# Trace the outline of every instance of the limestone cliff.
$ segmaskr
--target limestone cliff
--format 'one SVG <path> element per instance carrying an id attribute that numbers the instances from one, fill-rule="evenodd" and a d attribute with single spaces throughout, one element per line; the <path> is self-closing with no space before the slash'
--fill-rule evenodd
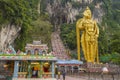
<path id="1" fill-rule="evenodd" d="M 19 34 L 19 32 L 21 29 L 21 27 L 9 24 L 5 24 L 0 26 L 1 27 L 0 34 L 0 51 L 4 51 L 11 43 L 12 45 L 14 41 Z"/>
<path id="2" fill-rule="evenodd" d="M 61 26 L 61 24 L 65 23 L 69 24 L 77 22 L 75 21 L 82 17 L 82 14 L 87 5 L 88 6 L 89 6 L 92 11 L 93 15 L 93 19 L 94 19 L 99 23 L 103 22 L 102 21 L 103 15 L 107 14 L 106 13 L 106 11 L 104 9 L 103 4 L 110 6 L 106 4 L 102 1 L 106 1 L 104 0 L 31 0 L 27 3 L 31 5 L 25 6 L 28 4 L 23 4 L 22 2 L 26 3 L 26 0 L 18 0 L 21 2 L 13 1 L 9 0 L 9 2 L 1 1 L 0 2 L 1 3 L 0 8 L 1 11 L 5 13 L 0 13 L 0 21 L 3 17 L 4 19 L 4 20 L 8 19 L 8 21 L 13 20 L 12 22 L 13 24 L 13 21 L 17 23 L 22 24 L 24 23 L 24 29 L 26 29 L 29 27 L 25 27 L 25 26 L 29 26 L 31 20 L 29 19 L 31 18 L 35 19 L 39 17 L 36 16 L 36 13 L 38 12 L 40 16 L 43 12 L 46 15 L 41 17 L 45 17 L 44 21 L 45 20 L 46 21 L 50 20 L 52 25 L 54 26 L 54 31 L 59 31 Z M 2 51 L 7 48 L 8 45 L 14 43 L 14 41 L 19 34 L 19 32 L 21 29 L 21 27 L 19 26 L 8 24 L 4 23 L 6 24 L 0 25 L 1 30 L 0 31 L 0 51 Z M 27 43 L 24 40 L 21 42 L 24 42 L 25 45 Z M 26 37 L 26 36 L 27 35 L 23 36 L 23 39 Z M 25 32 L 24 33 L 28 31 L 26 30 L 23 31 Z M 18 5 L 22 5 L 23 6 L 18 6 Z M 120 0 L 116 0 L 114 1 L 118 1 Z M 19 42 L 22 40 L 21 38 Z M 1 17 L 1 15 L 2 15 L 4 16 Z M 8 6 L 8 8 L 5 7 Z M 37 11 L 35 11 L 36 8 Z M 20 48 L 22 46 L 21 44 Z M 1 22 L 2 23 L 5 21 Z M 13 4 L 14 2 L 14 6 Z M 46 31 L 45 29 L 44 31 Z M 32 3 L 34 4 L 31 4 Z M 38 4 L 39 3 L 41 4 Z M 10 5 L 7 5 L 8 4 Z M 41 30 L 42 32 L 42 29 Z"/>
<path id="3" fill-rule="evenodd" d="M 50 0 L 52 1 L 48 1 L 47 5 L 46 10 L 48 13 L 51 19 L 51 21 L 53 24 L 55 28 L 56 31 L 56 25 L 59 30 L 59 25 L 62 23 L 71 23 L 75 22 L 77 17 L 75 16 L 81 16 L 83 12 L 83 10 L 87 7 L 85 6 L 90 6 L 91 9 L 93 14 L 93 19 L 95 19 L 99 24 L 102 20 L 102 17 L 105 13 L 102 7 L 103 2 L 100 0 L 95 1 L 97 0 Z"/>

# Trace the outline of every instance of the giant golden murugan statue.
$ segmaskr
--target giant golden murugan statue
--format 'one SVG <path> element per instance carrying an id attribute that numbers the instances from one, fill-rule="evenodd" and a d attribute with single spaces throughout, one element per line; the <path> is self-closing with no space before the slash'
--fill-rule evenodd
<path id="1" fill-rule="evenodd" d="M 76 24 L 77 41 L 77 46 L 78 60 L 80 60 L 80 41 L 81 43 L 82 48 L 84 55 L 84 57 L 87 62 L 99 62 L 98 55 L 98 40 L 97 40 L 99 35 L 99 31 L 96 21 L 94 21 L 90 18 L 92 18 L 91 9 L 90 11 L 89 7 L 87 7 L 83 14 L 84 16 L 84 17 L 78 20 Z M 83 31 L 82 33 L 81 40 L 80 37 L 80 33 L 81 29 Z"/>

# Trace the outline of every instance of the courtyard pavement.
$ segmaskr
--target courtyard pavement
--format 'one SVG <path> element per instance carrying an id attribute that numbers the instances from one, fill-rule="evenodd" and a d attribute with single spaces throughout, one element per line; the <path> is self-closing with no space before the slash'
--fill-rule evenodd
<path id="1" fill-rule="evenodd" d="M 104 75 L 103 79 L 100 75 L 94 76 L 89 77 L 85 75 L 77 76 L 78 75 L 73 75 L 69 76 L 67 75 L 65 79 L 65 80 L 120 80 L 120 76 L 118 75 L 114 75 L 114 79 L 113 79 L 111 75 Z M 63 80 L 62 75 L 61 75 L 60 79 L 57 79 L 57 75 L 56 78 L 17 78 L 12 80 Z"/>
<path id="2" fill-rule="evenodd" d="M 83 77 L 79 78 L 74 76 L 66 76 L 65 80 L 89 80 L 87 78 Z M 56 79 L 59 80 L 63 80 L 62 75 L 60 79 Z"/>
<path id="3" fill-rule="evenodd" d="M 14 78 L 11 80 L 56 80 L 58 79 L 52 78 Z"/>
<path id="4" fill-rule="evenodd" d="M 30 78 L 24 79 L 26 78 L 21 78 L 17 79 L 19 78 L 15 79 L 11 79 L 14 80 L 63 80 L 62 76 L 60 79 L 50 78 L 47 79 L 43 78 L 39 79 L 41 78 L 36 79 L 38 78 Z M 78 78 L 74 77 L 66 76 L 66 79 L 64 80 L 86 80 L 88 79 Z"/>
<path id="5" fill-rule="evenodd" d="M 64 80 L 88 80 L 84 78 L 78 78 L 74 77 L 66 76 L 66 79 Z"/>

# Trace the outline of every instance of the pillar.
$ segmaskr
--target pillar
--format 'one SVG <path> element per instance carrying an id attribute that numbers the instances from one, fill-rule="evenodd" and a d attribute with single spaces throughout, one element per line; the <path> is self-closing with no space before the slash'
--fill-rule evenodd
<path id="1" fill-rule="evenodd" d="M 65 64 L 65 72 L 67 72 L 67 66 Z"/>
<path id="2" fill-rule="evenodd" d="M 74 70 L 72 65 L 72 67 L 72 74 L 73 72 Z"/>
<path id="3" fill-rule="evenodd" d="M 28 61 L 28 78 L 32 77 L 31 76 L 31 63 L 32 62 Z"/>
<path id="4" fill-rule="evenodd" d="M 58 67 L 58 71 L 60 71 L 61 70 L 59 65 L 57 65 Z"/>
<path id="5" fill-rule="evenodd" d="M 13 78 L 17 78 L 18 76 L 19 65 L 19 61 L 15 61 L 14 64 L 14 69 Z"/>
<path id="6" fill-rule="evenodd" d="M 55 72 L 55 65 L 53 61 L 52 63 L 52 78 L 54 78 Z"/>
<path id="7" fill-rule="evenodd" d="M 22 66 L 18 67 L 20 68 L 20 72 L 23 72 L 23 61 L 21 61 L 18 63 Z"/>
<path id="8" fill-rule="evenodd" d="M 79 66 L 76 67 L 78 67 L 77 72 L 78 74 L 79 70 Z"/>
<path id="9" fill-rule="evenodd" d="M 42 79 L 43 71 L 43 62 L 40 62 L 40 76 Z"/>

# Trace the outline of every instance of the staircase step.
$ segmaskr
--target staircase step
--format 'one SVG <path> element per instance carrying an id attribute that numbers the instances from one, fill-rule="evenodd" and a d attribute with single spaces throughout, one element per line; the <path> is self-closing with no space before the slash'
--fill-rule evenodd
<path id="1" fill-rule="evenodd" d="M 65 46 L 64 46 L 62 41 L 58 33 L 57 32 L 53 32 L 51 36 L 51 38 L 52 48 L 54 52 L 54 56 L 55 56 L 60 59 L 69 59 L 69 57 L 66 52 Z"/>

